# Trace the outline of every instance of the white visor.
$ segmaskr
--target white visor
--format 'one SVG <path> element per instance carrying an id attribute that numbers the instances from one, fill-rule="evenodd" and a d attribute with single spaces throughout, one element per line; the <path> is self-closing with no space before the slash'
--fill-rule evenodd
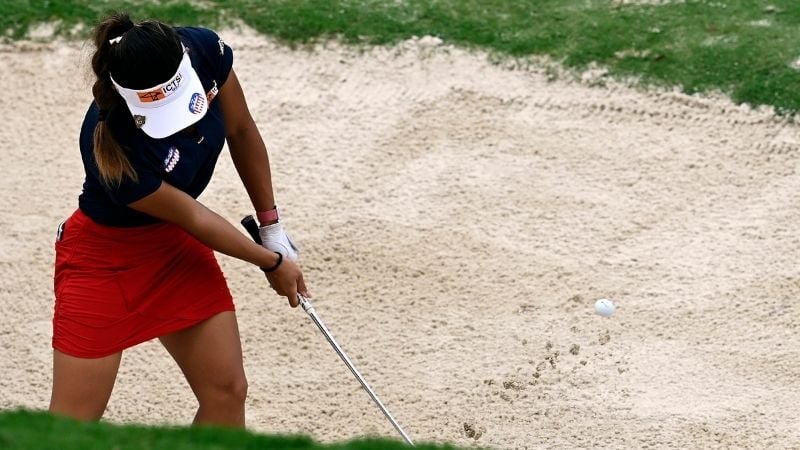
<path id="1" fill-rule="evenodd" d="M 206 114 L 208 107 L 208 102 L 202 85 L 196 72 L 193 68 L 188 54 L 184 48 L 183 58 L 175 75 L 166 82 L 150 88 L 139 90 L 128 89 L 121 86 L 111 77 L 111 80 L 115 88 L 125 101 L 134 119 L 135 124 L 151 137 L 158 139 L 169 136 L 197 122 Z"/>

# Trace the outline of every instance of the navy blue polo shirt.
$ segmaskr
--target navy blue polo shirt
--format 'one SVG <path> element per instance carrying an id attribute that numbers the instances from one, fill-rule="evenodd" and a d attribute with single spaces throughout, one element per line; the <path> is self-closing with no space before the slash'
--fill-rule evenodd
<path id="1" fill-rule="evenodd" d="M 80 148 L 86 175 L 79 201 L 79 208 L 98 224 L 119 227 L 132 227 L 158 223 L 159 219 L 131 209 L 127 205 L 143 198 L 157 190 L 163 181 L 197 198 L 208 185 L 225 141 L 226 134 L 221 107 L 214 97 L 225 82 L 231 70 L 233 58 L 232 51 L 213 30 L 187 27 L 176 29 L 185 47 L 189 48 L 189 55 L 193 66 L 210 100 L 207 114 L 194 125 L 194 132 L 183 131 L 162 139 L 153 139 L 136 127 L 125 103 L 121 101 L 120 106 L 111 110 L 106 120 L 116 141 L 122 145 L 137 176 L 137 181 L 125 176 L 119 185 L 108 185 L 100 179 L 93 152 L 93 134 L 97 123 L 98 113 L 97 105 L 93 102 L 87 112 L 80 132 Z"/>

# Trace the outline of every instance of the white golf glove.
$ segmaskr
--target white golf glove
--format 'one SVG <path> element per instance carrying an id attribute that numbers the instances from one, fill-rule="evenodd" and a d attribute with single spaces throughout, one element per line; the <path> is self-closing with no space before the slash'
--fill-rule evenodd
<path id="1" fill-rule="evenodd" d="M 259 235 L 264 247 L 272 251 L 281 253 L 286 258 L 292 261 L 297 261 L 299 254 L 299 250 L 291 240 L 285 231 L 283 225 L 280 222 L 270 225 L 259 227 Z"/>

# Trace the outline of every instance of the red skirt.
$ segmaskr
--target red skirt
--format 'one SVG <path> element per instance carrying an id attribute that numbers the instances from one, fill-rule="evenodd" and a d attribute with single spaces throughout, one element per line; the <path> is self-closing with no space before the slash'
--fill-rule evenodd
<path id="1" fill-rule="evenodd" d="M 73 357 L 96 358 L 110 355 L 148 340 L 192 326 L 221 312 L 234 310 L 233 300 L 225 279 L 212 250 L 178 226 L 168 223 L 129 228 L 108 227 L 95 223 L 79 209 L 64 224 L 63 232 L 55 245 L 56 254 L 54 284 L 55 301 L 52 347 Z"/>

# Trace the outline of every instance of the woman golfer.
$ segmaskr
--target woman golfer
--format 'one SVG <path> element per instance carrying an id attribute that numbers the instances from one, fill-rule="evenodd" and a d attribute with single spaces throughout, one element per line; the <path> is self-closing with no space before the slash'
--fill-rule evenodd
<path id="1" fill-rule="evenodd" d="M 54 368 L 50 412 L 85 420 L 101 418 L 113 388 L 123 350 L 157 337 L 180 366 L 199 402 L 195 423 L 244 426 L 247 381 L 244 374 L 239 334 L 231 295 L 213 252 L 217 251 L 263 267 L 270 285 L 294 307 L 298 304 L 298 292 L 308 296 L 300 268 L 293 262 L 298 255 L 278 219 L 273 196 L 267 153 L 232 67 L 232 50 L 212 31 L 199 28 L 174 28 L 153 20 L 134 24 L 126 14 L 116 14 L 105 19 L 95 28 L 92 67 L 97 79 L 92 88 L 94 100 L 85 116 L 80 135 L 80 149 L 86 173 L 78 208 L 60 228 L 57 240 L 54 283 L 55 299 L 53 326 Z M 225 141 L 262 226 L 260 232 L 264 247 L 255 244 L 238 229 L 196 200 L 209 182 Z"/>

